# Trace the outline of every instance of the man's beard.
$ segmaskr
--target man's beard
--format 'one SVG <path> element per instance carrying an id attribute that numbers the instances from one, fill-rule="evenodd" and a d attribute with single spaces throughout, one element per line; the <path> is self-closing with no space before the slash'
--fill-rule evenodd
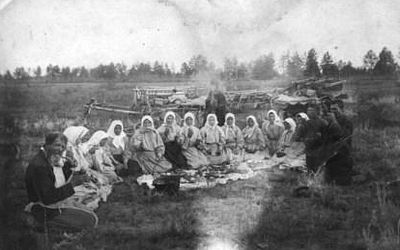
<path id="1" fill-rule="evenodd" d="M 63 167 L 63 166 L 65 162 L 65 158 L 64 153 L 66 151 L 59 151 L 57 152 L 53 152 L 49 154 L 48 159 L 50 163 L 53 167 Z"/>

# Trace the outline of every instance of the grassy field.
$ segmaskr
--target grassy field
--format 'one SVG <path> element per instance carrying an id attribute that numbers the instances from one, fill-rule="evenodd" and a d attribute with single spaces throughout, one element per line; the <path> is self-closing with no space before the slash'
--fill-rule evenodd
<path id="1" fill-rule="evenodd" d="M 393 194 L 382 187 L 382 182 L 396 180 L 400 174 L 400 129 L 396 127 L 375 128 L 355 125 L 353 154 L 357 176 L 355 184 L 349 187 L 328 186 L 322 183 L 320 179 L 302 174 L 274 169 L 262 171 L 254 178 L 208 189 L 182 192 L 176 197 L 153 195 L 144 188 L 137 185 L 134 179 L 129 178 L 114 187 L 113 192 L 106 203 L 102 203 L 96 212 L 100 220 L 98 228 L 90 232 L 64 236 L 56 233 L 50 235 L 50 243 L 53 249 L 288 249 L 400 249 L 400 212 Z M 42 136 L 47 130 L 62 129 L 71 124 L 80 122 L 79 116 L 82 112 L 82 105 L 92 97 L 99 100 L 122 105 L 130 102 L 131 95 L 128 84 L 92 84 L 84 86 L 29 86 L 2 89 L 5 98 L 2 98 L 2 143 L 16 141 L 21 147 L 21 158 L 13 162 L 7 157 L 8 149 L 4 145 L 1 160 L 3 168 L 0 176 L 7 176 L 5 183 L 8 196 L 1 208 L 4 212 L 2 233 L 6 240 L 0 241 L 0 249 L 37 249 L 35 236 L 22 210 L 26 203 L 23 176 L 28 161 L 43 141 Z M 295 187 L 304 185 L 311 187 L 307 197 L 294 196 Z M 93 121 L 93 127 L 105 129 L 112 115 L 100 120 Z"/>

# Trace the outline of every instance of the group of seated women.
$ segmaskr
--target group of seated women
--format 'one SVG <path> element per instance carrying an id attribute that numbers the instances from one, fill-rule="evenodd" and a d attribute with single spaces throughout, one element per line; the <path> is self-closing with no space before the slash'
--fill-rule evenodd
<path id="1" fill-rule="evenodd" d="M 109 141 L 108 146 L 112 163 L 122 164 L 122 168 L 128 170 L 135 169 L 145 174 L 154 174 L 166 172 L 172 169 L 197 169 L 211 165 L 219 165 L 226 164 L 239 159 L 245 153 L 252 154 L 267 149 L 266 158 L 272 157 L 278 152 L 283 152 L 287 148 L 291 146 L 296 128 L 296 122 L 291 118 L 287 118 L 282 122 L 274 110 L 270 110 L 267 114 L 267 119 L 260 127 L 255 116 L 246 117 L 246 126 L 242 131 L 236 124 L 235 114 L 230 113 L 226 114 L 225 123 L 222 127 L 218 126 L 216 114 L 209 114 L 206 118 L 205 125 L 201 128 L 196 127 L 194 114 L 189 112 L 184 115 L 182 123 L 174 112 L 166 112 L 162 125 L 156 129 L 152 117 L 147 115 L 143 117 L 139 128 L 126 134 L 123 131 L 123 125 L 121 121 L 114 121 L 108 130 Z M 103 155 L 108 153 L 104 150 Z"/>
<path id="2" fill-rule="evenodd" d="M 271 110 L 268 114 L 268 119 L 259 127 L 257 120 L 253 115 L 246 118 L 246 126 L 242 131 L 236 124 L 235 115 L 231 113 L 226 114 L 224 126 L 220 127 L 215 114 L 209 114 L 206 119 L 205 125 L 201 128 L 196 127 L 194 114 L 189 112 L 184 115 L 183 122 L 178 121 L 175 112 L 167 112 L 161 126 L 156 129 L 152 117 L 147 115 L 142 117 L 140 126 L 136 129 L 129 125 L 125 130 L 122 121 L 117 120 L 112 122 L 107 131 L 98 130 L 91 135 L 88 129 L 82 126 L 70 126 L 62 133 L 52 133 L 48 134 L 44 145 L 30 163 L 26 173 L 26 185 L 30 203 L 26 208 L 40 221 L 45 221 L 77 228 L 86 228 L 96 226 L 98 217 L 91 211 L 75 207 L 65 206 L 65 200 L 73 196 L 75 187 L 85 182 L 92 182 L 99 190 L 104 189 L 110 190 L 111 185 L 122 180 L 120 175 L 127 174 L 161 174 L 173 169 L 198 169 L 212 165 L 226 164 L 239 159 L 245 153 L 251 154 L 268 149 L 268 158 L 290 146 L 296 129 L 296 122 L 291 118 L 287 118 L 282 123 L 275 111 Z M 303 112 L 299 117 L 298 123 L 309 118 Z M 76 176 L 87 176 L 81 181 L 76 181 Z"/>

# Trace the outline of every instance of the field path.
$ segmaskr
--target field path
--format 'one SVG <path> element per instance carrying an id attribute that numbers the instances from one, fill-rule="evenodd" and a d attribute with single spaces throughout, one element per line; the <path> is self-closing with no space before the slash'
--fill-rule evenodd
<path id="1" fill-rule="evenodd" d="M 201 213 L 196 215 L 200 222 L 200 231 L 203 236 L 200 241 L 198 249 L 208 249 L 212 250 L 221 249 L 245 249 L 246 245 L 246 236 L 254 230 L 259 222 L 259 218 L 263 210 L 263 203 L 270 198 L 269 194 L 270 185 L 268 182 L 268 173 L 262 172 L 252 178 L 221 186 L 214 190 L 209 190 L 208 194 L 199 199 L 194 205 Z"/>

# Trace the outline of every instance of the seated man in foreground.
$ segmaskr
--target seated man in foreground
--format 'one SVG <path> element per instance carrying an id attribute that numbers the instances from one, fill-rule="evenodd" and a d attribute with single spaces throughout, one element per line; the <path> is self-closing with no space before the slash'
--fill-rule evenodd
<path id="1" fill-rule="evenodd" d="M 62 133 L 49 133 L 45 139 L 45 144 L 31 161 L 26 172 L 26 185 L 28 196 L 30 202 L 26 208 L 27 211 L 32 213 L 36 220 L 46 226 L 57 226 L 72 230 L 79 230 L 92 228 L 96 226 L 98 220 L 96 215 L 91 211 L 81 208 L 63 205 L 62 202 L 73 195 L 74 191 L 72 182 L 73 176 L 72 168 L 74 167 L 72 160 L 66 159 L 65 154 L 67 139 Z"/>

